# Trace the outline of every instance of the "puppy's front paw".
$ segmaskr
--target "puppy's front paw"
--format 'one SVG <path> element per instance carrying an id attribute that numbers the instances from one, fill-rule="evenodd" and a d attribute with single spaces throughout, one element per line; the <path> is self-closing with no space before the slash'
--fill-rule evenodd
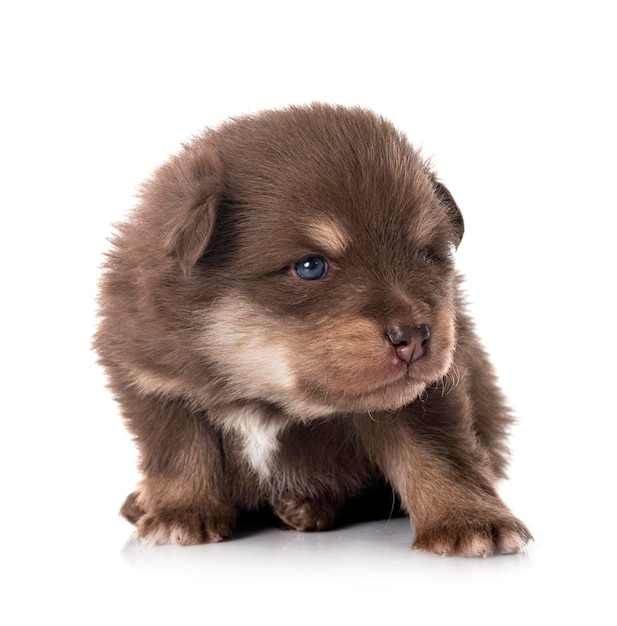
<path id="1" fill-rule="evenodd" d="M 484 557 L 494 554 L 511 554 L 523 552 L 527 543 L 532 539 L 532 535 L 523 523 L 513 517 L 507 517 L 495 519 L 469 516 L 465 518 L 457 518 L 442 520 L 434 524 L 417 529 L 412 548 L 449 556 Z"/>
<path id="2" fill-rule="evenodd" d="M 136 534 L 138 538 L 157 545 L 167 544 L 190 545 L 219 542 L 232 536 L 234 520 L 227 516 L 214 516 L 198 509 L 192 508 L 181 509 L 152 513 L 144 513 L 136 522 L 137 530 Z"/>
<path id="3" fill-rule="evenodd" d="M 322 531 L 331 528 L 334 524 L 336 517 L 336 512 L 333 506 L 328 502 L 316 500 L 295 498 L 291 496 L 286 496 L 278 498 L 273 504 L 273 507 L 276 514 L 287 526 L 299 531 Z"/>

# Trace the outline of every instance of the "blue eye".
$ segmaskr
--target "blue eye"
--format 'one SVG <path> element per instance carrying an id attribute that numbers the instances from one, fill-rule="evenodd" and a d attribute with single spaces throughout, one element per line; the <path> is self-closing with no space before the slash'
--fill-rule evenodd
<path id="1" fill-rule="evenodd" d="M 303 280 L 317 280 L 323 278 L 326 274 L 328 270 L 328 264 L 326 260 L 318 256 L 311 256 L 300 261 L 295 264 L 295 271 Z"/>

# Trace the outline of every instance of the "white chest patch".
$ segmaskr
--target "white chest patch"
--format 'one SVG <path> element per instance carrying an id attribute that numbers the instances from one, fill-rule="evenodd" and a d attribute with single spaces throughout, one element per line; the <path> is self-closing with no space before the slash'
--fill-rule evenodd
<path id="1" fill-rule="evenodd" d="M 230 415 L 229 428 L 241 436 L 244 456 L 251 466 L 262 480 L 267 480 L 271 474 L 274 457 L 279 448 L 278 435 L 285 426 L 277 422 L 266 419 L 259 410 L 246 407 Z"/>

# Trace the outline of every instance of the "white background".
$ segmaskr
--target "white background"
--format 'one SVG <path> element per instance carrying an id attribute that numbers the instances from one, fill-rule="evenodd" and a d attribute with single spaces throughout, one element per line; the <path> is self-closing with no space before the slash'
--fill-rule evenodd
<path id="1" fill-rule="evenodd" d="M 382 622 L 387 619 L 416 624 L 562 623 L 615 624 L 615 349 L 615 110 L 615 19 L 611 1 L 410 2 L 182 2 L 11 2 L 0 7 L 0 181 L 2 297 L 2 408 L 0 450 L 2 489 L 0 622 L 10 624 L 262 623 Z M 314 536 L 273 530 L 218 545 L 192 548 L 144 548 L 130 543 L 131 528 L 116 513 L 136 479 L 134 451 L 89 350 L 98 269 L 111 225 L 133 205 L 137 184 L 190 135 L 231 115 L 314 100 L 365 105 L 387 116 L 429 155 L 464 212 L 467 230 L 459 254 L 474 316 L 520 421 L 512 436 L 511 479 L 501 486 L 504 497 L 537 539 L 526 555 L 483 560 L 445 559 L 410 551 L 411 533 L 405 520 L 377 523 Z"/>

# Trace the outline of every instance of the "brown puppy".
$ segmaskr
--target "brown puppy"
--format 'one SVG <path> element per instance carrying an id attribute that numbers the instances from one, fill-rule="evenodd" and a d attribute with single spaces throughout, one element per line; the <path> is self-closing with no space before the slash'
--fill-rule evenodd
<path id="1" fill-rule="evenodd" d="M 346 503 L 385 483 L 394 489 L 415 528 L 414 547 L 443 554 L 474 556 L 521 551 L 532 535 L 496 495 L 495 480 L 504 474 L 506 450 L 504 440 L 511 418 L 463 304 L 452 255 L 463 234 L 463 219 L 452 197 L 405 138 L 385 120 L 365 110 L 314 104 L 233 120 L 198 137 L 160 168 L 142 188 L 141 202 L 127 222 L 119 225 L 101 282 L 100 325 L 94 342 L 140 453 L 143 479 L 121 512 L 137 526 L 137 536 L 158 543 L 196 544 L 230 538 L 239 513 L 268 504 L 286 524 L 299 530 L 323 530 L 338 522 Z"/>

